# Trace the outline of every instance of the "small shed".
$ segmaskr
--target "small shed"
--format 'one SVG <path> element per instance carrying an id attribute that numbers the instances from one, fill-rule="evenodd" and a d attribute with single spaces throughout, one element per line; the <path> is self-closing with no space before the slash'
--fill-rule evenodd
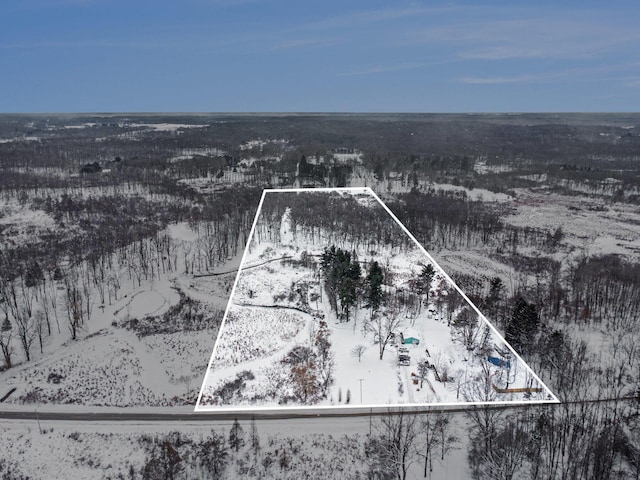
<path id="1" fill-rule="evenodd" d="M 490 356 L 486 359 L 492 364 L 502 368 L 507 368 L 508 370 L 511 366 L 510 361 L 498 357 L 494 357 Z"/>
<path id="2" fill-rule="evenodd" d="M 420 341 L 418 338 L 414 337 L 404 337 L 403 342 L 405 344 L 415 345 L 419 345 Z"/>

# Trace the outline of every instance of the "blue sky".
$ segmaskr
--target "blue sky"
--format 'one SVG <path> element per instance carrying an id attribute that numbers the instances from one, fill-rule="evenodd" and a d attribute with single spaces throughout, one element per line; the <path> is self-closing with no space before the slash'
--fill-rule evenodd
<path id="1" fill-rule="evenodd" d="M 640 111 L 640 1 L 595 2 L 519 1 L 480 3 L 379 1 L 191 0 L 2 0 L 0 7 L 0 112 L 178 111 L 183 112 L 295 112 L 300 111 L 399 112 Z"/>

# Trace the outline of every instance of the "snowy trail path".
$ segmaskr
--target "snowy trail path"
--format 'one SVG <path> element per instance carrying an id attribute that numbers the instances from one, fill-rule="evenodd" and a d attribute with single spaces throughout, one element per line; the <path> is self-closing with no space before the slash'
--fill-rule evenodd
<path id="1" fill-rule="evenodd" d="M 179 277 L 175 279 L 177 285 L 186 295 L 192 299 L 218 307 L 222 310 L 226 309 L 229 299 L 229 294 L 224 292 L 218 292 L 212 291 L 208 293 L 200 291 L 192 287 L 190 283 L 190 279 L 186 277 Z"/>
<path id="2" fill-rule="evenodd" d="M 410 375 L 410 367 L 406 368 L 404 367 L 400 367 L 404 370 L 403 374 L 405 386 L 409 403 L 416 403 L 414 397 L 414 388 L 412 378 Z"/>
<path id="3" fill-rule="evenodd" d="M 129 377 L 126 390 L 128 395 L 129 388 L 132 388 L 136 380 L 140 379 L 144 379 L 143 385 L 150 389 L 155 393 L 159 395 L 170 393 L 167 389 L 171 384 L 169 375 L 165 368 L 161 364 L 160 359 L 150 348 L 147 344 L 137 338 L 132 332 L 124 330 L 116 329 L 113 333 L 120 341 L 129 346 L 135 354 L 141 373 L 138 377 Z M 178 393 L 182 392 L 182 386 L 176 386 L 175 391 Z"/>
<path id="4" fill-rule="evenodd" d="M 274 309 L 291 310 L 306 315 L 310 315 L 309 313 L 297 307 L 290 306 L 270 305 L 258 304 L 244 303 L 234 302 L 233 305 L 235 306 L 251 308 L 265 308 Z"/>
<path id="5" fill-rule="evenodd" d="M 278 258 L 267 260 L 257 264 L 248 265 L 242 266 L 241 270 L 243 271 L 246 270 L 262 266 L 266 264 L 291 258 L 293 257 L 289 256 L 284 256 Z M 192 278 L 199 278 L 225 275 L 233 273 L 237 273 L 239 269 L 237 269 L 222 272 L 203 274 L 194 274 Z"/>
<path id="6" fill-rule="evenodd" d="M 288 245 L 292 244 L 294 240 L 291 225 L 291 208 L 287 207 L 281 221 L 280 232 L 280 243 L 283 245 Z"/>
<path id="7" fill-rule="evenodd" d="M 437 393 L 436 392 L 433 385 L 428 377 L 426 378 L 425 379 L 425 383 L 426 383 L 433 394 L 435 398 L 436 402 L 441 402 L 441 400 Z"/>

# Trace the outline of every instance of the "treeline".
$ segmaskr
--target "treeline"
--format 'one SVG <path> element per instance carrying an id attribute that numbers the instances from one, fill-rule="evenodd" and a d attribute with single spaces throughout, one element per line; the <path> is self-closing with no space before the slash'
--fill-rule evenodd
<path id="1" fill-rule="evenodd" d="M 488 205 L 480 201 L 471 201 L 452 192 L 443 191 L 423 192 L 415 190 L 409 193 L 397 195 L 386 200 L 387 204 L 400 220 L 424 247 L 428 250 L 467 248 L 489 248 L 497 252 L 514 251 L 519 247 L 531 246 L 544 247 L 548 241 L 547 232 L 529 227 L 520 228 L 505 224 L 500 217 L 505 213 L 500 206 Z"/>
<path id="2" fill-rule="evenodd" d="M 629 375 L 637 375 L 637 354 L 633 358 L 633 367 L 625 363 L 623 351 L 611 361 L 604 362 L 597 353 L 590 353 L 584 341 L 558 338 L 559 333 L 554 333 L 546 350 L 541 351 L 542 363 L 529 362 L 533 369 L 545 375 L 547 384 L 565 402 L 558 405 L 521 407 L 510 411 L 475 408 L 467 415 L 470 427 L 468 458 L 473 477 L 479 479 L 490 478 L 554 479 L 577 478 L 583 479 L 637 478 L 640 473 L 640 438 L 638 434 L 638 423 L 636 386 L 627 384 Z"/>
<path id="3" fill-rule="evenodd" d="M 239 190 L 224 193 L 188 207 L 184 202 L 162 203 L 151 201 L 144 197 L 126 197 L 114 196 L 75 198 L 66 196 L 37 202 L 34 207 L 43 209 L 54 217 L 59 226 L 55 233 L 44 233 L 40 238 L 6 247 L 0 254 L 0 347 L 2 351 L 4 368 L 12 368 L 18 351 L 26 362 L 32 360 L 37 345 L 41 354 L 47 338 L 68 329 L 71 340 L 77 339 L 91 318 L 95 308 L 120 300 L 123 281 L 127 281 L 135 287 L 173 273 L 181 266 L 188 272 L 207 271 L 236 255 L 244 247 L 255 212 L 259 190 Z M 193 243 L 177 239 L 163 229 L 180 220 L 188 220 L 197 237 Z M 189 313 L 183 323 L 189 330 L 218 321 L 219 311 L 203 316 Z M 143 321 L 139 330 L 149 333 L 148 324 Z M 184 306 L 192 310 L 186 298 L 180 308 Z"/>
<path id="4" fill-rule="evenodd" d="M 499 277 L 499 294 L 488 293 L 492 299 L 489 313 L 499 327 L 505 328 L 509 316 L 510 306 L 519 297 L 527 298 L 535 307 L 547 324 L 561 327 L 571 325 L 602 328 L 608 332 L 625 331 L 632 331 L 636 329 L 640 320 L 640 269 L 637 264 L 629 262 L 614 254 L 594 257 L 582 257 L 562 263 L 545 256 L 530 257 L 518 255 L 502 259 L 510 262 L 518 274 L 510 292 L 506 288 L 505 284 Z M 486 285 L 482 288 L 476 288 L 470 298 L 484 305 L 488 300 L 479 292 L 488 290 Z M 477 286 L 482 287 L 482 283 L 478 281 Z"/>
<path id="5" fill-rule="evenodd" d="M 256 227 L 257 240 L 264 238 L 269 241 L 280 241 L 280 227 L 283 216 L 288 210 L 288 219 L 292 234 L 306 238 L 311 244 L 334 244 L 338 246 L 344 246 L 348 244 L 351 249 L 375 250 L 381 248 L 386 248 L 400 250 L 411 244 L 411 240 L 402 232 L 401 228 L 376 201 L 368 193 L 360 196 L 350 194 L 328 193 L 315 193 L 310 191 L 301 193 L 275 193 L 266 195 Z"/>
<path id="6" fill-rule="evenodd" d="M 500 478 L 547 479 L 576 478 L 602 479 L 615 478 L 637 478 L 640 473 L 640 443 L 638 417 L 638 396 L 640 392 L 640 335 L 638 331 L 638 296 L 640 282 L 638 266 L 613 254 L 599 257 L 578 258 L 561 267 L 560 263 L 541 258 L 536 261 L 523 262 L 527 275 L 536 281 L 517 285 L 515 295 L 510 294 L 498 277 L 492 279 L 488 286 L 488 294 L 476 296 L 474 300 L 536 372 L 564 404 L 522 408 L 511 413 L 477 409 L 470 412 L 471 432 L 469 461 L 474 478 Z"/>
<path id="7" fill-rule="evenodd" d="M 587 117 L 576 115 L 552 116 L 540 114 L 523 116 L 435 115 L 376 115 L 342 116 L 320 115 L 272 116 L 124 117 L 116 116 L 108 119 L 92 117 L 45 119 L 37 117 L 0 117 L 0 133 L 17 140 L 0 143 L 1 170 L 0 189 L 16 191 L 21 187 L 38 188 L 64 187 L 65 182 L 76 185 L 112 185 L 130 177 L 146 183 L 162 183 L 167 179 L 216 176 L 225 168 L 232 168 L 249 155 L 258 158 L 260 172 L 246 177 L 246 181 L 267 184 L 271 181 L 261 169 L 287 175 L 280 180 L 288 184 L 302 155 L 320 155 L 345 147 L 363 152 L 365 167 L 381 181 L 392 172 L 400 173 L 411 186 L 428 180 L 501 191 L 537 183 L 527 177 L 543 175 L 557 190 L 575 194 L 602 195 L 617 201 L 638 202 L 640 183 L 637 166 L 640 137 L 635 131 L 639 121 L 636 116 L 594 115 Z M 77 178 L 64 178 L 88 163 L 108 164 L 118 158 L 122 160 L 107 176 L 92 174 Z M 177 122 L 205 127 L 166 131 L 141 127 L 138 123 Z M 330 185 L 349 185 L 348 166 L 332 166 L 329 178 Z M 240 144 L 257 139 L 284 139 L 280 142 L 270 142 L 250 150 L 241 150 Z M 24 169 L 62 168 L 63 178 Z M 493 167 L 505 167 L 509 172 L 490 171 L 480 174 L 474 170 L 480 163 Z M 91 122 L 94 126 L 78 129 L 61 127 Z M 172 161 L 186 152 L 199 152 L 188 158 Z M 282 159 L 276 163 L 264 162 L 269 157 Z M 610 178 L 620 183 L 612 188 Z M 36 137 L 38 141 L 21 140 Z"/>
<path id="8" fill-rule="evenodd" d="M 0 265 L 0 275 L 11 278 L 21 274 L 28 262 L 34 260 L 44 267 L 53 268 L 69 257 L 73 263 L 91 257 L 98 257 L 144 239 L 152 238 L 171 223 L 187 221 L 202 234 L 203 241 L 207 246 L 207 261 L 198 260 L 199 264 L 209 268 L 236 252 L 239 244 L 243 246 L 254 216 L 260 190 L 240 188 L 223 192 L 213 197 L 201 198 L 199 202 L 190 203 L 180 199 L 156 199 L 140 195 L 108 195 L 91 197 L 64 195 L 56 198 L 34 199 L 31 208 L 49 213 L 57 224 L 56 229 L 43 232 L 40 238 L 33 238 L 27 243 L 5 243 L 4 255 L 8 260 Z"/>

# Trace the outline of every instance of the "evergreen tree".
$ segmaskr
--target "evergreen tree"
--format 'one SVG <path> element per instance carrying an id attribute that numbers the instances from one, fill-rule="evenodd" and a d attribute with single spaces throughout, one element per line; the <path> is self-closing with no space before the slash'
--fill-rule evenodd
<path id="1" fill-rule="evenodd" d="M 337 295 L 339 280 L 338 271 L 336 267 L 337 259 L 337 252 L 335 246 L 332 246 L 325 249 L 325 251 L 322 256 L 321 263 L 323 274 L 325 288 L 331 309 L 333 309 L 337 314 Z"/>
<path id="2" fill-rule="evenodd" d="M 244 439 L 244 435 L 242 427 L 241 427 L 237 418 L 235 418 L 229 434 L 229 443 L 230 447 L 236 452 L 245 445 Z"/>
<path id="3" fill-rule="evenodd" d="M 489 293 L 489 299 L 494 302 L 498 301 L 504 288 L 504 285 L 500 277 L 494 277 L 490 280 Z"/>
<path id="4" fill-rule="evenodd" d="M 260 440 L 255 420 L 255 417 L 253 417 L 251 423 L 250 437 L 251 447 L 255 455 L 257 455 L 260 449 Z"/>
<path id="5" fill-rule="evenodd" d="M 338 299 L 340 302 L 340 309 L 348 321 L 351 307 L 356 303 L 358 295 L 358 289 L 360 285 L 361 269 L 360 265 L 356 260 L 352 260 L 352 253 L 332 246 L 325 249 L 322 257 L 321 264 L 323 275 L 325 288 L 329 301 L 331 309 L 338 313 Z"/>
<path id="6" fill-rule="evenodd" d="M 504 289 L 504 285 L 500 277 L 493 277 L 489 283 L 489 292 L 488 296 L 485 300 L 485 305 L 484 305 L 486 312 L 491 319 L 496 319 L 498 311 L 498 307 L 502 293 Z"/>
<path id="7" fill-rule="evenodd" d="M 320 358 L 326 357 L 330 351 L 331 343 L 329 339 L 330 333 L 327 323 L 322 320 L 319 323 L 319 327 L 315 339 L 315 345 L 318 350 L 318 354 Z"/>
<path id="8" fill-rule="evenodd" d="M 64 277 L 64 275 L 62 271 L 59 266 L 56 266 L 53 273 L 53 280 L 57 281 L 61 281 Z"/>
<path id="9" fill-rule="evenodd" d="M 383 279 L 383 272 L 378 262 L 374 261 L 370 266 L 366 279 L 368 305 L 372 310 L 372 312 L 377 310 L 380 306 L 383 295 L 382 289 Z"/>
<path id="10" fill-rule="evenodd" d="M 511 320 L 507 325 L 505 334 L 505 338 L 512 347 L 519 351 L 526 351 L 533 343 L 539 327 L 539 317 L 535 305 L 527 303 L 521 296 L 517 301 L 514 307 Z"/>
<path id="11" fill-rule="evenodd" d="M 350 308 L 356 303 L 357 299 L 358 286 L 360 286 L 361 268 L 359 263 L 350 261 L 350 256 L 347 256 L 349 262 L 344 271 L 340 283 L 340 290 L 339 294 L 342 312 L 343 311 L 348 322 L 350 318 Z"/>
<path id="12" fill-rule="evenodd" d="M 28 287 L 34 287 L 41 283 L 44 279 L 44 274 L 38 262 L 34 260 L 35 261 L 30 262 L 25 272 L 25 285 Z"/>
<path id="13" fill-rule="evenodd" d="M 425 296 L 425 304 L 428 304 L 429 298 L 429 293 L 431 286 L 431 284 L 435 276 L 436 271 L 432 264 L 428 264 L 423 266 L 419 275 L 417 284 L 419 293 Z"/>

